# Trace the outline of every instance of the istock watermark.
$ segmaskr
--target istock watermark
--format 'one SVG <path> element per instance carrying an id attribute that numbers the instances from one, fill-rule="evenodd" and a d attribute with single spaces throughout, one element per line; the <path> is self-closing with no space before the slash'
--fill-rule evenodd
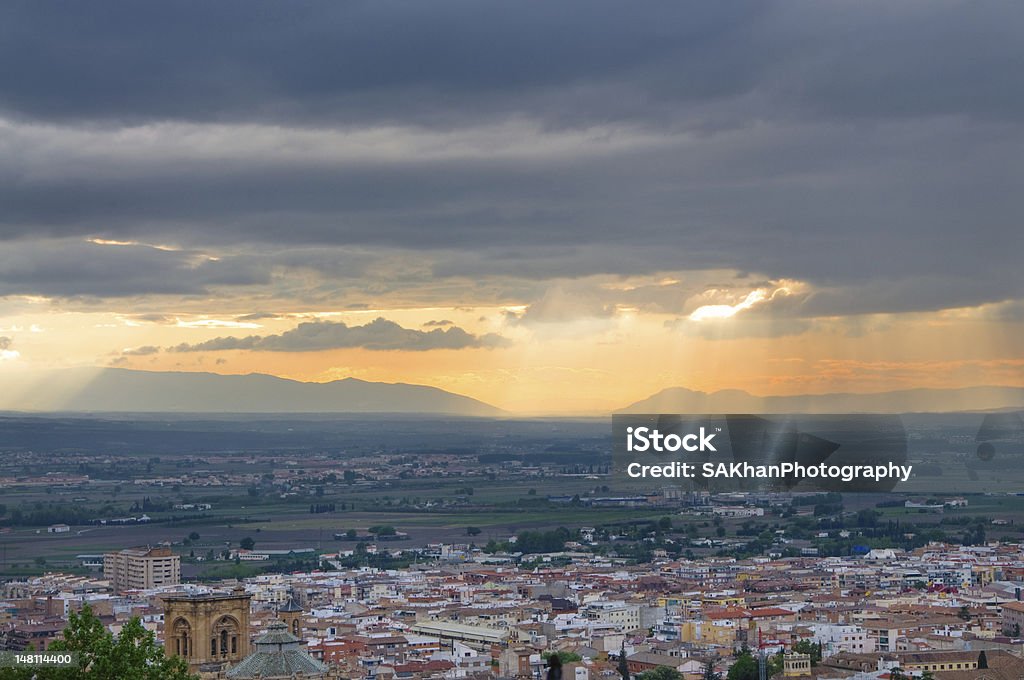
<path id="1" fill-rule="evenodd" d="M 613 417 L 613 476 L 634 486 L 639 483 L 662 488 L 668 484 L 696 491 L 806 491 L 944 493 L 991 493 L 1024 494 L 1024 419 L 1017 413 L 969 414 L 886 415 L 882 414 L 802 415 L 752 415 L 622 414 Z"/>

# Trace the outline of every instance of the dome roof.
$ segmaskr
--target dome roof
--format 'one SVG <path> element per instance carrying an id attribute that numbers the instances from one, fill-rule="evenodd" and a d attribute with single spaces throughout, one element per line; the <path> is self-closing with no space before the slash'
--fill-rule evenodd
<path id="1" fill-rule="evenodd" d="M 282 622 L 273 622 L 268 626 L 267 631 L 253 642 L 257 650 L 226 672 L 227 677 L 233 680 L 285 678 L 321 678 L 328 672 L 327 666 L 312 658 L 302 647 L 301 641 L 287 631 L 287 627 Z"/>

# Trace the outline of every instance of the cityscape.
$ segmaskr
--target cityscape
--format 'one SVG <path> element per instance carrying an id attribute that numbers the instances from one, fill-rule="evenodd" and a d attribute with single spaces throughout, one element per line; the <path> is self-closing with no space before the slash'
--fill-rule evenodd
<path id="1" fill-rule="evenodd" d="M 1024 680 L 1024 5 L 968 0 L 653 0 L 641 4 L 604 0 L 211 0 L 187 2 L 8 0 L 0 14 L 0 680 Z"/>
<path id="2" fill-rule="evenodd" d="M 74 452 L 57 440 L 34 450 L 3 443 L 4 527 L 0 536 L 1 651 L 60 649 L 69 618 L 88 612 L 115 635 L 136 618 L 165 654 L 202 678 L 304 677 L 313 678 L 537 678 L 555 653 L 578 680 L 659 674 L 689 680 L 769 676 L 867 680 L 890 680 L 894 677 L 1015 678 L 1024 657 L 1024 492 L 989 493 L 712 491 L 669 484 L 628 486 L 614 471 L 608 420 L 451 420 L 373 416 L 194 419 L 177 415 L 142 418 L 7 416 L 4 431 L 35 442 L 32 432 L 60 429 L 68 440 L 89 441 Z M 936 460 L 968 458 L 977 444 L 964 426 L 930 427 L 911 431 L 908 459 L 921 472 Z M 278 435 L 298 432 L 284 450 Z M 174 452 L 168 429 L 185 450 Z M 941 475 L 925 485 L 942 489 Z"/>

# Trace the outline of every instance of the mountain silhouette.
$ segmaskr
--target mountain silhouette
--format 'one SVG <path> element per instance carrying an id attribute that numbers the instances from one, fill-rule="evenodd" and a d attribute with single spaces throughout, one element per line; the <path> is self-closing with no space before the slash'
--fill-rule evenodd
<path id="1" fill-rule="evenodd" d="M 53 371 L 19 390 L 9 390 L 0 400 L 0 409 L 23 411 L 118 412 L 256 413 L 400 413 L 445 414 L 463 416 L 501 416 L 503 411 L 483 402 L 434 387 L 413 384 L 371 382 L 350 378 L 325 383 L 303 382 L 262 374 L 230 375 L 196 372 L 160 372 L 107 368 Z"/>
<path id="2" fill-rule="evenodd" d="M 731 389 L 708 393 L 680 387 L 668 388 L 622 409 L 620 413 L 677 413 L 690 414 L 733 413 L 805 413 L 814 414 L 837 413 L 913 413 L 993 410 L 1024 407 L 1024 388 L 983 386 L 953 389 L 912 389 L 871 393 L 833 393 L 787 396 L 755 396 L 741 390 Z"/>

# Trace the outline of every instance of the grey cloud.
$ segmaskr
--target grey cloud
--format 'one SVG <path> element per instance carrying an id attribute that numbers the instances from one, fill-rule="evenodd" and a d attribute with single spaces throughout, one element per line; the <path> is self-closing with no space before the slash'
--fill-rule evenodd
<path id="1" fill-rule="evenodd" d="M 682 105 L 757 95 L 765 111 L 795 107 L 844 115 L 909 115 L 917 113 L 1019 115 L 1023 102 L 1016 76 L 1022 69 L 1019 26 L 1024 25 L 1024 10 L 1016 3 L 941 3 L 913 0 L 882 11 L 870 2 L 813 2 L 654 3 L 641 12 L 619 2 L 582 0 L 530 6 L 487 1 L 439 0 L 426 6 L 400 2 L 307 3 L 297 6 L 266 2 L 152 5 L 110 0 L 86 5 L 62 5 L 57 12 L 42 3 L 5 3 L 0 21 L 8 29 L 0 46 L 0 60 L 21 65 L 0 76 L 0 99 L 11 114 L 50 120 L 134 121 L 155 119 L 374 122 L 393 120 L 456 126 L 470 116 L 540 115 L 553 124 L 669 116 Z"/>
<path id="2" fill-rule="evenodd" d="M 0 350 L 9 350 L 12 344 L 12 338 L 4 336 L 0 336 Z"/>
<path id="3" fill-rule="evenodd" d="M 171 251 L 136 245 L 108 246 L 76 241 L 30 241 L 5 244 L 0 253 L 0 295 L 23 294 L 38 294 L 56 297 L 116 297 L 146 294 L 193 294 L 205 292 L 212 286 L 265 284 L 270 280 L 267 272 L 242 261 L 205 259 L 192 252 Z"/>
<path id="4" fill-rule="evenodd" d="M 508 314 L 507 318 L 511 322 L 526 324 L 561 322 L 589 318 L 610 318 L 616 313 L 616 306 L 598 291 L 583 285 L 558 285 L 551 287 L 537 300 L 529 305 L 521 315 Z"/>
<path id="5" fill-rule="evenodd" d="M 445 319 L 440 320 L 430 320 L 422 324 L 426 327 L 439 327 L 450 326 L 455 325 L 453 321 Z"/>
<path id="6" fill-rule="evenodd" d="M 1024 213 L 1024 91 L 1017 82 L 1024 67 L 1024 5 L 909 0 L 884 9 L 862 2 L 657 3 L 643 11 L 610 1 L 550 3 L 526 9 L 516 4 L 439 0 L 426 6 L 388 2 L 189 5 L 102 2 L 50 11 L 41 3 L 9 3 L 0 9 L 0 59 L 20 66 L 0 72 L 0 237 L 5 251 L 35 239 L 90 236 L 173 244 L 225 254 L 219 262 L 195 268 L 180 255 L 132 254 L 120 278 L 108 252 L 94 266 L 74 246 L 0 262 L 0 292 L 63 295 L 196 294 L 220 285 L 271 284 L 283 296 L 322 300 L 382 300 L 395 291 L 423 291 L 425 282 L 464 292 L 467 279 L 494 301 L 517 297 L 540 306 L 551 279 L 716 269 L 811 281 L 817 293 L 788 315 L 927 309 L 1024 297 L 1019 216 Z M 676 303 L 665 290 L 647 289 L 625 303 L 676 314 Z M 359 142 L 348 138 L 375 130 L 381 135 Z M 313 272 L 312 284 L 290 273 Z"/>
<path id="7" fill-rule="evenodd" d="M 754 54 L 730 55 L 762 22 L 758 4 L 750 1 L 700 7 L 665 2 L 643 13 L 613 2 L 569 2 L 525 8 L 504 3 L 443 0 L 426 6 L 399 2 L 307 3 L 298 8 L 268 2 L 147 6 L 110 0 L 85 8 L 62 6 L 59 13 L 28 2 L 4 6 L 0 24 L 8 27 L 0 59 L 24 66 L 0 79 L 0 97 L 8 111 L 34 118 L 63 120 L 236 119 L 322 121 L 406 120 L 451 126 L 472 113 L 504 117 L 517 110 L 546 109 L 551 120 L 576 119 L 588 111 L 586 98 L 600 97 L 603 110 L 623 88 L 636 91 L 631 105 L 615 104 L 621 115 L 636 115 L 660 95 L 672 101 L 726 95 L 751 88 L 763 67 Z M 590 116 L 604 118 L 608 111 L 600 110 Z"/>
<path id="8" fill-rule="evenodd" d="M 408 351 L 425 351 L 442 349 L 489 348 L 508 346 L 508 340 L 496 334 L 474 335 L 458 327 L 432 330 L 428 332 L 405 328 L 381 317 L 361 326 L 350 326 L 342 322 L 315 321 L 301 323 L 295 328 L 278 335 L 237 337 L 221 337 L 195 344 L 182 344 L 168 349 L 178 352 L 241 350 L 284 352 L 304 352 L 357 347 L 381 351 L 399 350 Z"/>
<path id="9" fill-rule="evenodd" d="M 257 321 L 271 319 L 278 319 L 287 318 L 286 316 L 268 312 L 256 312 L 234 317 L 236 321 L 244 322 L 249 321 Z"/>
<path id="10" fill-rule="evenodd" d="M 133 314 L 128 317 L 134 321 L 140 321 L 148 323 L 161 324 L 172 324 L 176 322 L 176 317 L 167 314 L 157 313 L 143 313 L 139 314 Z"/>
<path id="11" fill-rule="evenodd" d="M 122 356 L 146 356 L 158 353 L 161 349 L 156 346 L 140 346 L 140 347 L 123 350 L 121 353 Z"/>

